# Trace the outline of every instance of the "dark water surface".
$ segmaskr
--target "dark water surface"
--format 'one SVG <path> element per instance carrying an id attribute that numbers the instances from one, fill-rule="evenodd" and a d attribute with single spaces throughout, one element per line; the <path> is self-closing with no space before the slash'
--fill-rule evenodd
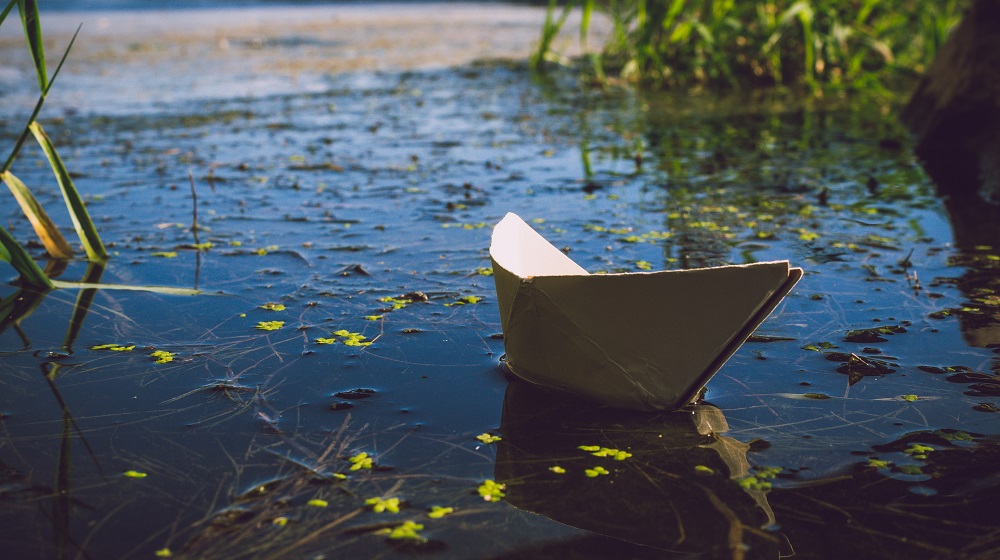
<path id="1" fill-rule="evenodd" d="M 548 557 L 868 558 L 989 557 L 1000 549 L 995 515 L 1000 488 L 998 345 L 1000 235 L 968 224 L 976 209 L 942 202 L 906 147 L 907 139 L 891 118 L 893 103 L 868 99 L 812 101 L 590 91 L 564 75 L 536 81 L 521 65 L 480 64 L 454 69 L 328 77 L 326 90 L 310 93 L 156 104 L 126 114 L 97 110 L 46 120 L 114 256 L 103 273 L 72 261 L 59 278 L 199 288 L 209 294 L 191 297 L 124 291 L 59 290 L 46 295 L 6 288 L 0 335 L 0 548 L 5 558 L 146 558 L 162 556 L 209 558 Z M 504 378 L 503 347 L 488 254 L 491 226 L 510 210 L 518 213 L 590 271 L 629 271 L 788 259 L 807 273 L 792 295 L 709 384 L 705 403 L 671 414 L 624 413 L 566 400 Z M 40 154 L 28 149 L 14 168 L 59 222 L 68 226 Z M 421 524 L 420 539 L 392 539 L 380 532 L 409 521 Z M 3 219 L 19 239 L 30 240 L 29 228 L 10 204 Z M 477 490 L 487 479 L 506 485 L 503 499 L 484 500 Z M 399 513 L 373 511 L 369 498 L 400 498 Z M 0 138 L 8 146 L 21 125 L 5 112 Z M 629 452 L 623 459 L 595 456 L 583 445 Z M 364 336 L 371 346 L 348 346 L 340 329 Z M 198 229 L 195 239 L 189 171 L 195 176 Z M 455 510 L 439 519 L 426 516 L 435 505 Z M 171 352 L 174 361 L 156 364 L 153 351 Z M 283 323 L 274 331 L 255 328 L 270 320 Z"/>

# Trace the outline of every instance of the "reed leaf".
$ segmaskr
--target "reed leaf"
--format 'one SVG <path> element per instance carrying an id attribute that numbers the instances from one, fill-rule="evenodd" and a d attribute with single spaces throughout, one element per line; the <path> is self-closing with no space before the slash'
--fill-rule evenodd
<path id="1" fill-rule="evenodd" d="M 25 184 L 10 172 L 0 173 L 0 179 L 8 186 L 22 210 L 32 225 L 37 235 L 51 257 L 59 259 L 67 259 L 73 257 L 73 250 Z"/>
<path id="2" fill-rule="evenodd" d="M 170 295 L 190 296 L 197 295 L 212 295 L 212 294 L 193 289 L 162 286 L 130 285 L 80 282 L 71 282 L 56 280 L 50 280 L 51 287 L 62 289 L 100 289 L 126 291 L 139 291 Z"/>
<path id="3" fill-rule="evenodd" d="M 12 10 L 17 4 L 17 0 L 11 0 L 4 9 L 0 13 L 0 26 L 6 19 L 6 18 Z"/>
<path id="4" fill-rule="evenodd" d="M 36 0 L 17 0 L 26 39 L 31 52 L 38 79 L 40 91 L 48 91 L 49 82 L 45 60 L 44 48 L 38 6 Z"/>
<path id="5" fill-rule="evenodd" d="M 10 263 L 19 274 L 25 283 L 45 289 L 54 289 L 53 284 L 18 242 L 4 228 L 0 227 L 0 259 Z"/>
<path id="6" fill-rule="evenodd" d="M 44 151 L 57 180 L 73 222 L 75 228 L 89 260 L 94 261 L 107 261 L 108 255 L 93 222 L 90 217 L 80 196 L 74 185 L 71 177 L 50 139 L 37 121 L 28 125 L 32 133 Z"/>

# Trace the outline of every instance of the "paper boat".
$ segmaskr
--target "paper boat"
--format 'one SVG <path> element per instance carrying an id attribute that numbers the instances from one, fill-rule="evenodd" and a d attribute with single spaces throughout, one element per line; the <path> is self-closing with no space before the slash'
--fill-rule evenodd
<path id="1" fill-rule="evenodd" d="M 505 345 L 507 367 L 517 376 L 532 383 L 570 393 L 611 406 L 642 410 L 659 410 L 679 407 L 691 402 L 710 379 L 775 308 L 801 277 L 803 271 L 783 261 L 672 271 L 590 275 L 512 212 L 495 226 L 490 249 Z"/>

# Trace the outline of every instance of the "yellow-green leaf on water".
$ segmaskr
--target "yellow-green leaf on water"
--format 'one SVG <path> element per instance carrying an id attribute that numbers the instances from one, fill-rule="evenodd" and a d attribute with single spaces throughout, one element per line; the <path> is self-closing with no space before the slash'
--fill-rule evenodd
<path id="1" fill-rule="evenodd" d="M 158 252 L 153 252 L 149 255 L 155 257 L 170 258 L 176 258 L 179 254 L 175 251 L 160 251 Z"/>
<path id="2" fill-rule="evenodd" d="M 567 472 L 566 469 L 558 465 L 554 465 L 556 466 L 549 467 L 549 469 L 548 470 L 556 474 L 564 474 Z"/>
<path id="3" fill-rule="evenodd" d="M 364 317 L 365 320 L 372 321 L 377 321 L 383 318 L 385 316 L 383 315 L 369 315 Z"/>
<path id="4" fill-rule="evenodd" d="M 327 507 L 329 503 L 325 500 L 319 499 L 310 499 L 307 503 L 308 506 L 315 507 Z"/>
<path id="5" fill-rule="evenodd" d="M 444 517 L 444 516 L 454 512 L 454 507 L 444 507 L 435 505 L 431 509 L 431 511 L 427 513 L 427 517 L 437 519 Z"/>
<path id="6" fill-rule="evenodd" d="M 714 469 L 704 465 L 696 465 L 694 468 L 696 474 L 703 476 L 706 476 L 714 474 Z"/>
<path id="7" fill-rule="evenodd" d="M 258 323 L 255 327 L 256 329 L 268 331 L 278 330 L 284 326 L 284 321 L 263 321 Z"/>
<path id="8" fill-rule="evenodd" d="M 477 488 L 478 494 L 482 497 L 484 501 L 500 501 L 505 495 L 504 490 L 506 488 L 504 484 L 498 484 L 493 480 L 487 479 Z"/>
<path id="9" fill-rule="evenodd" d="M 392 513 L 399 513 L 400 509 L 400 498 L 388 498 L 374 497 L 366 500 L 364 504 L 372 506 L 372 510 L 376 513 L 381 513 L 385 512 Z"/>
<path id="10" fill-rule="evenodd" d="M 282 527 L 286 526 L 289 521 L 287 517 L 283 516 L 279 516 L 272 520 L 272 524 L 278 527 Z"/>
<path id="11" fill-rule="evenodd" d="M 652 270 L 652 263 L 647 261 L 641 260 L 635 262 L 635 267 L 641 270 L 648 271 Z"/>
<path id="12" fill-rule="evenodd" d="M 406 539 L 412 540 L 425 541 L 424 537 L 419 534 L 419 531 L 424 529 L 424 525 L 408 520 L 401 525 L 391 528 L 380 529 L 375 534 L 386 535 L 391 539 L 395 539 L 399 540 Z"/>
<path id="13" fill-rule="evenodd" d="M 148 354 L 155 359 L 155 363 L 162 364 L 168 363 L 173 361 L 175 357 L 175 354 L 168 351 L 158 350 Z"/>
<path id="14" fill-rule="evenodd" d="M 491 444 L 501 440 L 501 437 L 487 433 L 484 433 L 477 436 L 475 438 L 485 444 Z"/>
<path id="15" fill-rule="evenodd" d="M 900 398 L 901 399 L 908 402 L 914 402 L 918 400 L 919 400 L 919 395 L 908 394 L 906 395 L 901 395 Z"/>
<path id="16" fill-rule="evenodd" d="M 590 469 L 585 469 L 585 475 L 592 478 L 597 477 L 603 475 L 608 475 L 610 472 L 603 467 L 599 466 L 596 466 Z"/>
<path id="17" fill-rule="evenodd" d="M 149 475 L 147 473 L 134 470 L 128 470 L 123 473 L 123 475 L 128 478 L 145 478 Z"/>
<path id="18" fill-rule="evenodd" d="M 361 452 L 349 458 L 349 462 L 352 463 L 350 470 L 371 469 L 373 466 L 373 458 L 366 452 Z"/>
<path id="19" fill-rule="evenodd" d="M 319 337 L 321 338 L 316 338 L 315 341 L 318 344 L 333 344 L 337 342 L 337 338 L 325 338 Z"/>
<path id="20" fill-rule="evenodd" d="M 172 552 L 169 548 L 165 547 L 155 551 L 154 554 L 156 557 L 163 558 L 167 558 L 172 557 Z"/>
<path id="21" fill-rule="evenodd" d="M 274 311 L 282 311 L 286 309 L 286 306 L 282 304 L 269 302 L 259 306 L 262 309 Z"/>

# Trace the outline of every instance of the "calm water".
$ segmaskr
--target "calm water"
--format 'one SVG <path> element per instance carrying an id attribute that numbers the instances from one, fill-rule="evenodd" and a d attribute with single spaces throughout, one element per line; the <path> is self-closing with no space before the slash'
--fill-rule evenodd
<path id="1" fill-rule="evenodd" d="M 198 288 L 207 294 L 191 297 L 108 290 L 59 290 L 44 296 L 5 287 L 0 360 L 0 544 L 9 558 L 145 558 L 159 554 L 193 558 L 356 557 L 507 558 L 586 557 L 837 558 L 991 557 L 1000 547 L 992 512 L 1000 489 L 998 399 L 998 235 L 972 226 L 976 209 L 943 204 L 911 155 L 888 101 L 808 101 L 590 91 L 565 74 L 535 80 L 521 64 L 474 64 L 453 69 L 328 75 L 317 92 L 136 103 L 130 110 L 61 111 L 42 123 L 58 143 L 114 257 L 102 272 L 71 261 L 60 279 Z M 705 402 L 677 413 L 639 414 L 609 410 L 547 394 L 507 378 L 488 251 L 490 227 L 508 211 L 516 212 L 590 271 L 630 271 L 789 259 L 807 273 L 789 298 L 709 384 Z M 40 153 L 25 151 L 14 170 L 67 228 Z M 30 240 L 30 230 L 10 204 L 3 220 L 20 240 Z M 410 521 L 423 525 L 418 539 L 392 539 L 383 533 Z M 20 123 L 5 109 L 0 138 L 8 146 Z M 505 496 L 485 501 L 479 490 L 488 479 L 504 485 Z M 628 451 L 627 459 L 595 457 L 581 445 Z M 373 511 L 370 498 L 399 499 L 399 513 Z M 370 346 L 347 346 L 341 329 L 363 336 Z M 198 227 L 195 235 L 190 173 L 194 175 Z M 156 364 L 155 351 L 171 352 L 173 361 Z M 427 517 L 435 506 L 455 509 L 442 517 Z"/>

